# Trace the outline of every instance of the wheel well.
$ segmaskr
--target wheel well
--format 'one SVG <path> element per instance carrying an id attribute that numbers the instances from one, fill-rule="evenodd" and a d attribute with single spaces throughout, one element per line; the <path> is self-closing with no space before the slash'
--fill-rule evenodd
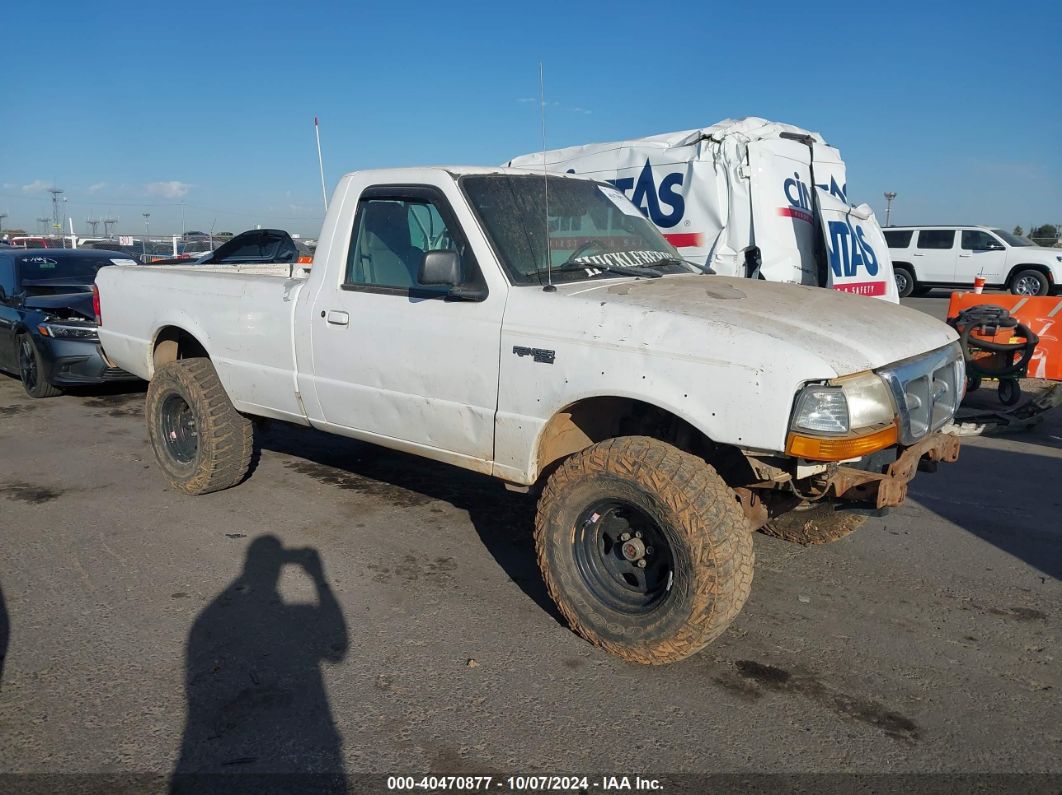
<path id="1" fill-rule="evenodd" d="M 907 262 L 898 262 L 894 261 L 892 264 L 894 269 L 898 267 L 902 268 L 910 273 L 914 277 L 916 276 L 914 268 L 912 264 Z"/>
<path id="2" fill-rule="evenodd" d="M 717 444 L 691 424 L 669 411 L 639 400 L 615 397 L 595 397 L 579 401 L 556 413 L 546 425 L 539 439 L 537 454 L 537 471 L 540 479 L 552 472 L 565 458 L 596 443 L 623 436 L 647 436 L 667 443 L 710 462 L 728 483 L 746 482 L 751 470 L 743 454 L 735 448 Z"/>
<path id="3" fill-rule="evenodd" d="M 1005 283 L 1009 285 L 1012 280 L 1017 273 L 1024 270 L 1034 270 L 1043 274 L 1047 277 L 1049 282 L 1053 283 L 1050 267 L 1041 263 L 1032 263 L 1028 264 L 1019 264 L 1012 267 L 1007 276 Z"/>
<path id="4" fill-rule="evenodd" d="M 189 358 L 210 358 L 204 346 L 193 336 L 184 330 L 174 326 L 170 326 L 162 329 L 156 337 L 153 353 L 153 361 L 155 369 L 166 363 Z"/>

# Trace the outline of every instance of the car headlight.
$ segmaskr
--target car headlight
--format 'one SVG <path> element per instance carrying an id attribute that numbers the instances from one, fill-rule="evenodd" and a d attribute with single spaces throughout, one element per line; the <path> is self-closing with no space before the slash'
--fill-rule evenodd
<path id="1" fill-rule="evenodd" d="M 887 387 L 880 377 L 869 371 L 853 376 L 832 381 L 825 385 L 808 385 L 798 394 L 793 415 L 792 426 L 793 430 L 804 430 L 822 434 L 845 434 L 851 431 L 892 422 L 895 416 L 895 408 Z"/>
<path id="2" fill-rule="evenodd" d="M 787 443 L 787 452 L 799 457 L 817 460 L 843 460 L 859 457 L 894 444 L 897 440 L 896 409 L 888 388 L 883 380 L 871 371 L 836 379 L 824 385 L 812 384 L 803 388 L 796 398 Z"/>
<path id="3" fill-rule="evenodd" d="M 97 326 L 88 324 L 58 323 L 40 323 L 37 328 L 43 336 L 61 339 L 98 340 Z"/>

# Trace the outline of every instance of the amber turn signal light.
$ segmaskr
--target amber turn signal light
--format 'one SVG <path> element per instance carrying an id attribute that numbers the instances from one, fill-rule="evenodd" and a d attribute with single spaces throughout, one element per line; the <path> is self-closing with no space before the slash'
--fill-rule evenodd
<path id="1" fill-rule="evenodd" d="M 893 424 L 882 429 L 858 436 L 840 437 L 816 437 L 803 435 L 792 432 L 788 435 L 787 452 L 793 456 L 810 460 L 829 461 L 837 461 L 861 457 L 896 444 L 898 439 L 897 425 Z"/>

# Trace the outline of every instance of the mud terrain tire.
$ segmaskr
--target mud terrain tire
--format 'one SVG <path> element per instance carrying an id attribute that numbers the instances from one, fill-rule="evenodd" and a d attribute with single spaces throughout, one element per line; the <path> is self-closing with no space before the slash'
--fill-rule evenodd
<path id="1" fill-rule="evenodd" d="M 833 542 L 850 535 L 865 522 L 866 516 L 849 512 L 834 510 L 834 503 L 824 503 L 806 510 L 794 510 L 772 519 L 760 529 L 763 533 L 780 539 L 805 545 L 819 545 Z"/>
<path id="2" fill-rule="evenodd" d="M 646 437 L 623 437 L 596 444 L 568 458 L 549 478 L 537 507 L 535 541 L 539 565 L 549 593 L 574 631 L 593 643 L 626 660 L 644 664 L 668 664 L 692 655 L 718 637 L 738 615 L 750 593 L 754 564 L 752 531 L 734 493 L 709 464 L 668 444 Z M 628 556 L 632 547 L 637 565 L 639 545 L 648 565 L 641 568 L 643 583 Z M 631 541 L 621 541 L 625 532 Z"/>
<path id="3" fill-rule="evenodd" d="M 228 488 L 240 482 L 248 473 L 253 453 L 253 426 L 251 421 L 236 411 L 228 397 L 210 360 L 205 358 L 190 358 L 164 364 L 157 369 L 148 389 L 146 401 L 146 416 L 149 436 L 158 462 L 171 486 L 189 494 L 200 495 Z"/>

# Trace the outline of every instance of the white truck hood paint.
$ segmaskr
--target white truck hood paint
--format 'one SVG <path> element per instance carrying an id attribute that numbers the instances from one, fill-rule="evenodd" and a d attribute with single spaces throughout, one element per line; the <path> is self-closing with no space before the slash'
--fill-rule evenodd
<path id="1" fill-rule="evenodd" d="M 687 333 L 699 333 L 706 343 L 705 356 L 715 359 L 734 355 L 740 362 L 746 355 L 740 350 L 711 352 L 714 331 L 731 344 L 758 337 L 769 345 L 749 349 L 747 356 L 761 359 L 745 363 L 754 367 L 762 365 L 765 349 L 778 356 L 789 347 L 798 358 L 815 357 L 832 370 L 831 377 L 880 367 L 944 346 L 957 339 L 956 333 L 947 325 L 916 310 L 865 297 L 812 287 L 720 276 L 682 275 L 651 279 L 612 279 L 561 285 L 557 293 L 596 308 L 608 304 L 613 318 L 620 307 L 628 307 L 626 342 L 631 348 L 649 342 L 654 348 L 662 343 L 678 352 L 692 353 L 688 340 L 673 340 L 670 346 L 656 334 L 663 324 L 674 334 L 676 318 L 684 318 L 693 322 Z M 564 314 L 577 319 L 589 310 L 572 309 Z M 573 332 L 582 321 L 576 320 L 570 327 Z M 820 373 L 808 373 L 807 378 L 821 377 Z"/>

